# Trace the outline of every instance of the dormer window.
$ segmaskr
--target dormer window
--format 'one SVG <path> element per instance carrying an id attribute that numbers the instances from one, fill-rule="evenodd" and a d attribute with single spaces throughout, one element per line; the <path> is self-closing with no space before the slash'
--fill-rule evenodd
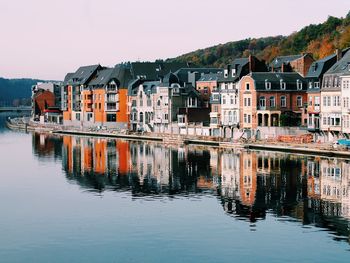
<path id="1" fill-rule="evenodd" d="M 298 79 L 297 82 L 297 90 L 302 90 L 303 86 L 301 81 Z"/>
<path id="2" fill-rule="evenodd" d="M 269 82 L 266 78 L 265 82 L 265 86 L 266 90 L 270 90 L 271 88 L 271 82 Z"/>
<path id="3" fill-rule="evenodd" d="M 311 82 L 309 82 L 309 89 L 312 89 L 313 87 L 313 83 Z"/>
<path id="4" fill-rule="evenodd" d="M 235 77 L 236 73 L 236 69 L 234 69 L 236 68 L 232 69 L 232 77 Z"/>
<path id="5" fill-rule="evenodd" d="M 281 90 L 286 90 L 286 84 L 281 78 L 280 82 L 280 86 Z"/>
<path id="6" fill-rule="evenodd" d="M 224 77 L 227 78 L 228 76 L 228 69 L 225 69 L 224 72 Z"/>

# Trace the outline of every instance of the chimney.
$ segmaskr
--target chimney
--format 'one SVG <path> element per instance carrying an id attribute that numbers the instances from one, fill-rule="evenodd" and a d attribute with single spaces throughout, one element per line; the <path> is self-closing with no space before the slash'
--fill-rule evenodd
<path id="1" fill-rule="evenodd" d="M 342 51 L 338 49 L 336 49 L 335 52 L 337 60 L 338 62 L 342 57 Z"/>
<path id="2" fill-rule="evenodd" d="M 285 72 L 285 64 L 283 62 L 281 65 L 281 72 Z"/>
<path id="3" fill-rule="evenodd" d="M 256 67 L 255 58 L 251 55 L 249 55 L 248 59 L 249 63 L 248 61 L 249 65 L 249 71 L 250 73 L 256 71 Z"/>

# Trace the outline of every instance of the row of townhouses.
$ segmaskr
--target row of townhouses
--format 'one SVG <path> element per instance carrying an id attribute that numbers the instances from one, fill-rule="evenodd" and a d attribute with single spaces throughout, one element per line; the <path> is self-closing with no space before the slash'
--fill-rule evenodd
<path id="1" fill-rule="evenodd" d="M 309 54 L 276 57 L 269 65 L 253 56 L 236 59 L 224 68 L 198 68 L 186 63 L 164 62 L 138 62 L 116 65 L 113 69 L 95 65 L 80 67 L 76 72 L 67 74 L 59 90 L 49 102 L 45 101 L 43 89 L 36 88 L 33 98 L 33 105 L 40 105 L 33 115 L 45 115 L 45 121 L 56 121 L 68 126 L 89 127 L 96 126 L 137 131 L 176 134 L 201 135 L 231 138 L 238 138 L 244 134 L 258 136 L 269 134 L 275 135 L 279 132 L 286 133 L 293 127 L 297 130 L 313 132 L 318 137 L 336 138 L 350 135 L 350 52 L 337 50 L 334 54 L 317 61 Z"/>

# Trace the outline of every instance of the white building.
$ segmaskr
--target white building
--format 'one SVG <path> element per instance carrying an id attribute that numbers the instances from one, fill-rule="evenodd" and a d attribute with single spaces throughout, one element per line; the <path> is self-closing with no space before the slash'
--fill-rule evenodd
<path id="1" fill-rule="evenodd" d="M 342 133 L 347 134 L 349 137 L 350 133 L 350 106 L 349 102 L 350 98 L 350 71 L 348 74 L 341 76 L 341 83 L 342 105 L 341 109 L 342 115 Z"/>

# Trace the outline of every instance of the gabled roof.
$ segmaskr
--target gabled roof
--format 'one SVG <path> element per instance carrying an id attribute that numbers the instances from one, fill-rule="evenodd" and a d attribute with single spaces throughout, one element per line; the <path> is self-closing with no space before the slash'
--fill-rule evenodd
<path id="1" fill-rule="evenodd" d="M 233 61 L 230 65 L 226 66 L 228 67 L 225 69 L 229 71 L 227 77 L 223 76 L 225 75 L 223 74 L 218 75 L 218 81 L 221 82 L 235 82 L 239 80 L 240 78 L 249 73 L 249 59 L 247 58 L 237 58 L 233 60 Z M 236 70 L 235 71 L 234 75 L 232 74 L 232 70 Z"/>
<path id="2" fill-rule="evenodd" d="M 302 83 L 303 85 L 301 89 L 305 91 L 307 88 L 307 82 L 299 73 L 293 72 L 277 73 L 269 72 L 254 72 L 249 74 L 249 76 L 253 78 L 255 82 L 255 84 L 256 90 L 265 91 L 267 90 L 265 83 L 270 81 L 271 85 L 271 89 L 269 90 L 278 91 L 297 91 L 297 83 L 298 81 Z M 281 89 L 281 82 L 286 83 L 286 89 L 284 90 Z"/>
<path id="3" fill-rule="evenodd" d="M 281 68 L 282 66 L 282 64 L 288 64 L 293 61 L 301 58 L 305 55 L 301 54 L 299 55 L 295 55 L 283 56 L 279 56 L 273 59 L 274 60 L 270 63 L 270 67 L 277 68 Z"/>
<path id="4" fill-rule="evenodd" d="M 90 80 L 92 76 L 97 70 L 101 68 L 101 66 L 99 65 L 91 65 L 89 66 L 84 66 L 80 67 L 68 81 L 68 84 L 73 85 L 84 85 Z"/>
<path id="5" fill-rule="evenodd" d="M 305 77 L 309 79 L 312 78 L 321 78 L 324 73 L 336 62 L 337 58 L 338 57 L 334 54 L 321 59 L 316 61 L 312 63 L 310 67 L 307 76 Z"/>
<path id="6" fill-rule="evenodd" d="M 342 58 L 331 67 L 325 74 L 326 75 L 336 74 L 340 74 L 340 75 L 348 73 L 350 69 L 350 52 L 347 50 L 349 50 L 348 48 L 345 52 L 345 53 Z"/>
<path id="7" fill-rule="evenodd" d="M 66 86 L 67 85 L 69 80 L 71 80 L 72 76 L 76 73 L 67 73 L 62 84 L 64 85 L 62 86 Z"/>
<path id="8" fill-rule="evenodd" d="M 99 70 L 96 74 L 88 84 L 90 86 L 103 86 L 107 84 L 113 77 L 116 78 L 116 76 L 113 76 L 114 70 L 113 68 L 104 68 L 106 69 Z"/>

